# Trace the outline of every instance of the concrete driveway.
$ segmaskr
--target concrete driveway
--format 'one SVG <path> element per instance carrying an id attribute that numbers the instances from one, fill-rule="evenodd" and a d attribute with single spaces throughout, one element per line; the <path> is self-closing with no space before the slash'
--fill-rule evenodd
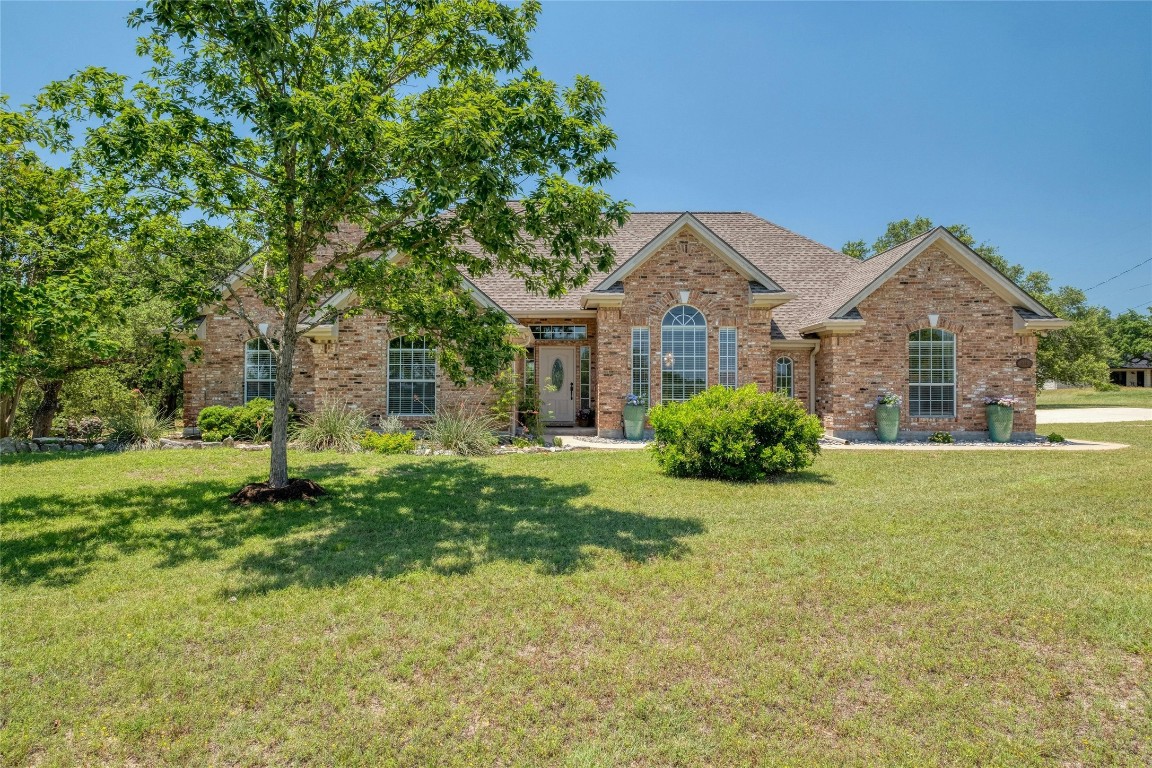
<path id="1" fill-rule="evenodd" d="M 1112 422 L 1152 421 L 1152 408 L 1120 407 L 1095 407 L 1091 408 L 1075 408 L 1037 409 L 1036 414 L 1037 424 L 1095 423 Z"/>

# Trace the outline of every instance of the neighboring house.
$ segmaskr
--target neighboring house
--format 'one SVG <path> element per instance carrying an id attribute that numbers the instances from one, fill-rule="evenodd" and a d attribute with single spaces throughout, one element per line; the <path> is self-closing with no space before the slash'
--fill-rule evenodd
<path id="1" fill-rule="evenodd" d="M 1121 386 L 1138 387 L 1152 387 L 1152 353 L 1147 353 L 1130 359 L 1121 365 L 1110 369 L 1110 382 Z"/>
<path id="2" fill-rule="evenodd" d="M 635 213 L 613 238 L 618 266 L 560 299 L 534 295 L 505 273 L 470 280 L 476 300 L 501 308 L 535 338 L 520 371 L 538 390 L 553 426 L 573 425 L 581 408 L 594 412 L 598 435 L 620 436 L 625 395 L 635 393 L 655 403 L 686 399 L 712 385 L 755 385 L 799 398 L 833 435 L 855 437 L 873 434 L 875 397 L 891 391 L 904 396 L 902 429 L 915 436 L 946 430 L 978 437 L 986 431 L 984 395 L 1013 395 L 1021 399 L 1015 427 L 1022 434 L 1034 433 L 1036 336 L 1068 325 L 941 227 L 861 262 L 749 213 Z M 365 313 L 314 329 L 298 353 L 294 400 L 302 411 L 332 399 L 372 414 L 426 419 L 439 408 L 469 401 L 479 407 L 493 398 L 489 387 L 456 388 L 438 373 L 435 352 L 421 337 L 394 338 L 384 319 Z M 185 375 L 185 423 L 193 425 L 200 408 L 273 394 L 275 362 L 264 340 L 250 338 L 246 324 L 228 313 L 206 314 L 196 333 L 204 355 Z M 243 290 L 242 279 L 236 290 L 252 315 L 274 319 Z M 349 306 L 355 296 L 333 296 L 333 306 Z"/>

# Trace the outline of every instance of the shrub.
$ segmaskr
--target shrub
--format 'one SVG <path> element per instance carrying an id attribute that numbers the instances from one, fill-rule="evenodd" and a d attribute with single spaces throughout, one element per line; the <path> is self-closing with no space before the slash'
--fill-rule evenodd
<path id="1" fill-rule="evenodd" d="M 670 475 L 742 481 L 755 481 L 770 476 L 799 470 L 811 465 L 819 451 L 819 443 L 823 430 L 818 418 L 807 413 L 800 401 L 772 393 L 760 393 L 753 384 L 734 390 L 716 385 L 686 402 L 657 406 L 650 411 L 649 419 L 654 429 L 653 451 L 662 469 Z"/>
<path id="2" fill-rule="evenodd" d="M 234 407 L 210 406 L 203 409 L 198 416 L 197 425 L 204 440 L 215 442 L 227 437 L 262 442 L 270 438 L 274 406 L 271 400 L 263 398 L 255 398 L 244 405 Z"/>
<path id="3" fill-rule="evenodd" d="M 1121 387 L 1115 383 L 1109 382 L 1097 382 L 1092 385 L 1096 391 L 1107 392 L 1111 392 L 1120 391 Z"/>
<path id="4" fill-rule="evenodd" d="M 406 432 L 391 432 L 379 433 L 369 430 L 359 437 L 359 446 L 363 451 L 385 454 L 392 454 L 411 453 L 415 448 L 415 438 L 413 434 Z"/>
<path id="5" fill-rule="evenodd" d="M 155 447 L 163 436 L 171 431 L 173 423 L 171 418 L 163 416 L 153 407 L 140 403 L 136 408 L 127 413 L 114 417 L 111 424 L 112 436 L 116 441 L 133 447 L 148 448 Z"/>
<path id="6" fill-rule="evenodd" d="M 498 427 L 492 417 L 479 411 L 470 411 L 462 407 L 454 410 L 441 410 L 426 430 L 426 437 L 441 448 L 464 456 L 483 455 L 492 452 L 499 442 L 493 431 Z"/>
<path id="7" fill-rule="evenodd" d="M 103 419 L 97 416 L 89 416 L 78 419 L 68 419 L 65 432 L 70 439 L 81 440 L 91 442 L 102 435 L 105 427 Z"/>
<path id="8" fill-rule="evenodd" d="M 1066 441 L 1066 439 L 1063 435 L 1059 433 L 1054 432 L 1047 435 L 1046 438 L 1047 441 L 1053 443 L 1061 443 Z"/>
<path id="9" fill-rule="evenodd" d="M 937 444 L 951 444 L 955 442 L 952 434 L 945 431 L 939 431 L 932 434 L 928 439 L 929 442 Z"/>
<path id="10" fill-rule="evenodd" d="M 302 422 L 295 431 L 294 438 L 308 449 L 314 451 L 333 450 L 343 452 L 354 452 L 359 446 L 359 439 L 367 429 L 367 420 L 362 412 L 339 403 L 325 402 L 315 411 L 305 415 Z"/>
<path id="11" fill-rule="evenodd" d="M 388 434 L 406 433 L 408 431 L 403 422 L 400 418 L 394 415 L 381 416 L 378 420 L 378 432 Z"/>

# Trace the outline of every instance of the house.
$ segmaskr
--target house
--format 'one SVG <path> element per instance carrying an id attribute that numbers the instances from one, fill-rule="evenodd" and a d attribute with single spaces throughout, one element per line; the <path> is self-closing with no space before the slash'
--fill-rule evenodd
<path id="1" fill-rule="evenodd" d="M 618 258 L 613 271 L 595 275 L 588 285 L 557 299 L 532 294 L 516 278 L 497 273 L 468 281 L 477 300 L 503 310 L 533 338 L 529 358 L 518 365 L 526 380 L 538 388 L 548 419 L 553 426 L 573 425 L 581 408 L 593 411 L 598 435 L 620 436 L 625 395 L 634 393 L 655 403 L 687 399 L 710 385 L 756 385 L 798 398 L 834 436 L 858 437 L 874 435 L 873 402 L 882 391 L 903 395 L 902 431 L 913 437 L 943 430 L 978 438 L 986 433 L 984 395 L 1018 396 L 1017 433 L 1034 434 L 1036 336 L 1068 325 L 941 227 L 861 262 L 747 212 L 676 213 L 636 213 L 611 238 Z M 421 337 L 394 337 L 383 318 L 364 313 L 313 329 L 298 353 L 294 401 L 304 411 L 327 399 L 341 401 L 374 416 L 429 417 L 440 407 L 465 402 L 480 407 L 494 396 L 484 385 L 458 388 L 438 373 L 435 350 Z M 213 404 L 233 405 L 273 393 L 275 361 L 267 345 L 230 313 L 206 314 L 197 334 L 204 355 L 185 375 L 185 424 L 193 424 L 200 409 Z M 273 318 L 240 287 L 238 295 L 251 316 Z M 356 297 L 332 297 L 337 306 Z"/>
<path id="2" fill-rule="evenodd" d="M 1110 382 L 1121 386 L 1138 387 L 1152 387 L 1152 353 L 1146 353 L 1132 358 L 1120 365 L 1110 369 Z"/>

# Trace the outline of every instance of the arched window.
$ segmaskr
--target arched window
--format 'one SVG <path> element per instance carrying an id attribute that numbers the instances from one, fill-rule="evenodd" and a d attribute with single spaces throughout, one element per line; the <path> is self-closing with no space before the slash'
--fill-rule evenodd
<path id="1" fill-rule="evenodd" d="M 913 332 L 908 336 L 909 373 L 909 416 L 914 417 L 955 417 L 956 385 L 955 337 L 950 331 L 933 328 L 925 328 Z"/>
<path id="2" fill-rule="evenodd" d="M 695 308 L 681 304 L 668 310 L 662 321 L 662 334 L 661 363 L 662 375 L 661 402 L 683 401 L 687 400 L 706 389 L 707 377 L 707 330 L 704 316 Z"/>
<path id="3" fill-rule="evenodd" d="M 425 336 L 406 336 L 393 339 L 389 342 L 388 365 L 388 391 L 387 410 L 390 415 L 409 416 L 430 416 L 436 413 L 436 382 L 437 370 L 435 349 Z"/>
<path id="4" fill-rule="evenodd" d="M 775 370 L 775 391 L 779 394 L 791 397 L 795 397 L 794 378 L 794 364 L 792 359 L 787 357 L 782 357 L 777 359 Z"/>
<path id="5" fill-rule="evenodd" d="M 274 399 L 277 370 L 276 356 L 264 339 L 256 338 L 245 343 L 244 390 L 244 404 L 255 398 Z"/>

